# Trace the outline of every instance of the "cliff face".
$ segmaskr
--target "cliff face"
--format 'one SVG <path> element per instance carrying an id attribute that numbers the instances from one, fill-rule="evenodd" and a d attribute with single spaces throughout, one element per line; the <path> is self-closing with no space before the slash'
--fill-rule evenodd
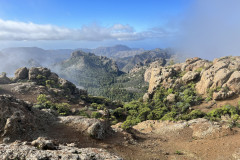
<path id="1" fill-rule="evenodd" d="M 240 56 L 235 57 L 229 56 L 228 57 L 224 57 L 216 59 L 212 62 L 198 58 L 194 58 L 188 59 L 183 63 L 177 64 L 170 66 L 164 67 L 156 66 L 152 66 L 146 71 L 145 76 L 145 81 L 149 82 L 149 87 L 148 92 L 146 96 L 153 94 L 157 86 L 162 86 L 166 88 L 174 88 L 179 87 L 183 84 L 186 84 L 192 82 L 196 83 L 196 92 L 206 98 L 211 92 L 213 99 L 218 100 L 226 99 L 239 94 L 240 88 Z"/>

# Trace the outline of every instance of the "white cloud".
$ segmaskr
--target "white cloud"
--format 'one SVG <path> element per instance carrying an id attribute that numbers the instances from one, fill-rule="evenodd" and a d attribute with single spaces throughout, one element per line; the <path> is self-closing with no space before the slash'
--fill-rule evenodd
<path id="1" fill-rule="evenodd" d="M 157 29 L 150 29 L 146 31 L 136 32 L 134 28 L 129 25 L 118 24 L 112 25 L 114 26 L 106 27 L 100 26 L 96 24 L 90 25 L 85 25 L 78 29 L 72 29 L 64 27 L 55 26 L 55 25 L 36 24 L 31 22 L 27 23 L 23 22 L 15 21 L 4 20 L 0 19 L 0 40 L 19 41 L 28 40 L 26 41 L 41 40 L 65 40 L 88 41 L 92 41 L 115 40 L 120 40 L 118 41 L 126 40 L 140 40 L 150 38 L 158 38 L 165 37 L 171 34 L 161 29 L 155 30 Z"/>
<path id="2" fill-rule="evenodd" d="M 182 36 L 180 36 L 179 43 L 181 47 L 193 56 L 199 56 L 203 58 L 212 59 L 218 57 L 229 55 L 239 55 L 240 49 L 240 44 L 239 46 L 240 38 L 240 19 L 239 21 L 240 13 L 239 7 L 240 5 L 240 0 L 200 0 L 194 2 L 186 16 L 181 27 L 180 28 Z"/>

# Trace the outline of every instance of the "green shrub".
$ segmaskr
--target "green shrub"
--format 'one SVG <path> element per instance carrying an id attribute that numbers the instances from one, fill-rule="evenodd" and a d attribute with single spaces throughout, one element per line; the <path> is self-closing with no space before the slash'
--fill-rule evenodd
<path id="1" fill-rule="evenodd" d="M 79 111 L 79 116 L 87 117 L 90 118 L 89 114 L 84 111 Z"/>
<path id="2" fill-rule="evenodd" d="M 45 80 L 46 82 L 46 77 L 42 75 L 37 75 L 36 80 L 37 78 L 37 84 L 42 85 L 46 86 L 44 85 L 46 85 Z"/>
<path id="3" fill-rule="evenodd" d="M 110 120 L 111 124 L 114 125 L 118 123 L 118 121 L 116 117 L 115 116 L 111 116 L 109 120 Z"/>
<path id="4" fill-rule="evenodd" d="M 92 112 L 91 115 L 92 118 L 97 118 L 95 119 L 102 118 L 103 115 L 99 112 Z"/>
<path id="5" fill-rule="evenodd" d="M 162 117 L 161 120 L 167 120 L 176 121 L 175 117 L 177 116 L 177 112 L 176 111 L 173 111 L 169 112 Z"/>
<path id="6" fill-rule="evenodd" d="M 59 104 L 55 104 L 57 111 L 60 115 L 65 115 L 63 116 L 68 115 L 71 113 L 70 106 L 69 104 L 65 103 L 57 103 Z"/>
<path id="7" fill-rule="evenodd" d="M 207 113 L 206 117 L 211 120 L 220 120 L 221 116 L 226 115 L 228 115 L 232 117 L 237 114 L 238 116 L 239 114 L 239 109 L 240 108 L 236 107 L 230 105 L 226 105 L 221 108 L 218 108 L 213 110 L 208 113 Z"/>
<path id="8" fill-rule="evenodd" d="M 47 96 L 44 94 L 40 94 L 37 98 L 37 102 L 38 104 L 42 104 L 46 102 L 47 100 L 48 102 Z"/>
<path id="9" fill-rule="evenodd" d="M 125 120 L 121 126 L 122 129 L 126 130 L 139 123 L 140 121 L 141 123 L 141 120 L 137 118 L 136 119 L 132 119 L 130 118 L 126 120 L 126 122 Z"/>
<path id="10" fill-rule="evenodd" d="M 60 86 L 53 80 L 46 80 L 45 83 L 48 88 L 59 88 Z"/>
<path id="11" fill-rule="evenodd" d="M 61 115 L 69 115 L 71 113 L 70 106 L 69 104 L 65 103 L 52 103 L 52 102 L 48 100 L 47 96 L 44 94 L 40 94 L 37 98 L 37 105 L 35 105 L 36 108 L 43 109 L 43 108 L 55 110 Z"/>
<path id="12" fill-rule="evenodd" d="M 120 107 L 116 109 L 113 111 L 113 116 L 115 116 L 117 118 L 123 118 L 125 115 L 124 111 L 125 112 L 124 108 L 120 108 Z"/>
<path id="13" fill-rule="evenodd" d="M 178 155 L 182 155 L 184 154 L 180 151 L 178 150 L 174 153 Z"/>
<path id="14" fill-rule="evenodd" d="M 203 112 L 199 110 L 194 110 L 192 111 L 188 114 L 181 115 L 179 118 L 179 119 L 184 120 L 189 120 L 199 118 L 205 117 L 203 116 L 207 115 Z"/>

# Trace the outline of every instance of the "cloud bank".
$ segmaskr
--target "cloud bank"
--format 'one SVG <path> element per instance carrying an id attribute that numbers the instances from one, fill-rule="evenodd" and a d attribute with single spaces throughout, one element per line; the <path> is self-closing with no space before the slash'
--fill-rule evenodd
<path id="1" fill-rule="evenodd" d="M 182 25 L 179 30 L 181 35 L 179 42 L 180 46 L 186 50 L 191 56 L 196 56 L 204 58 L 211 59 L 218 57 L 229 55 L 240 55 L 240 44 L 239 46 L 240 38 L 240 10 L 239 8 L 240 4 L 240 0 L 198 0 L 191 6 L 191 10 L 187 13 Z"/>
<path id="2" fill-rule="evenodd" d="M 149 38 L 159 38 L 163 37 L 170 36 L 170 33 L 163 29 L 151 29 L 144 31 L 136 32 L 134 28 L 129 25 L 117 24 L 109 27 L 105 27 L 95 24 L 89 25 L 85 25 L 78 29 L 74 29 L 52 25 L 37 24 L 30 22 L 28 23 L 16 21 L 4 20 L 0 19 L 0 40 L 17 41 L 22 41 L 27 40 L 25 41 L 48 40 L 65 40 L 88 41 L 98 41 L 111 40 L 126 41 L 141 40 Z"/>

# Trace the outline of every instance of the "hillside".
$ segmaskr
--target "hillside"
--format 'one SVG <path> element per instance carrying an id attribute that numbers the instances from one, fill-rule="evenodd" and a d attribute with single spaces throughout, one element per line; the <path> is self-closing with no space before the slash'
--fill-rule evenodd
<path id="1" fill-rule="evenodd" d="M 128 102 L 132 100 L 136 100 L 142 97 L 147 90 L 148 83 L 144 81 L 144 74 L 146 69 L 154 62 L 158 66 L 164 66 L 167 62 L 164 58 L 167 58 L 171 56 L 165 51 L 157 50 L 146 52 L 140 56 L 135 56 L 134 62 L 140 62 L 130 68 L 133 69 L 128 73 L 124 73 L 118 70 L 116 63 L 111 59 L 101 56 L 97 56 L 91 53 L 86 53 L 82 51 L 77 51 L 73 52 L 71 58 L 55 65 L 53 69 L 56 72 L 61 76 L 71 81 L 78 86 L 86 89 L 91 94 L 97 96 L 103 96 L 113 100 Z M 163 58 L 158 58 L 162 56 Z"/>
<path id="2" fill-rule="evenodd" d="M 115 62 L 112 60 L 106 57 L 102 56 L 97 56 L 91 53 L 86 53 L 82 51 L 76 51 L 74 52 L 73 52 L 70 58 L 60 63 L 57 63 L 53 68 L 59 75 L 73 82 L 80 87 L 86 88 L 90 94 L 97 95 L 101 94 L 101 89 L 105 86 L 111 84 L 114 80 L 114 78 L 121 74 Z"/>
<path id="3" fill-rule="evenodd" d="M 138 54 L 132 57 L 128 57 L 116 59 L 117 65 L 118 65 L 120 70 L 124 72 L 128 72 L 132 69 L 137 65 L 147 65 L 159 59 L 170 59 L 173 54 L 173 51 L 170 49 L 156 49 L 152 50 L 146 51 L 145 52 Z"/>
<path id="4" fill-rule="evenodd" d="M 146 78 L 145 74 L 149 73 L 145 71 L 151 70 L 151 68 L 165 66 L 167 60 L 163 59 L 156 59 L 156 61 L 143 64 L 138 64 L 134 66 L 135 67 L 128 72 L 130 73 L 123 73 L 122 75 L 118 76 L 115 78 L 114 82 L 107 86 L 106 86 L 104 91 L 102 94 L 102 96 L 106 97 L 112 100 L 118 101 L 129 102 L 133 100 L 135 100 L 142 99 L 143 95 L 147 92 L 148 86 L 149 86 L 148 81 L 145 80 Z"/>

